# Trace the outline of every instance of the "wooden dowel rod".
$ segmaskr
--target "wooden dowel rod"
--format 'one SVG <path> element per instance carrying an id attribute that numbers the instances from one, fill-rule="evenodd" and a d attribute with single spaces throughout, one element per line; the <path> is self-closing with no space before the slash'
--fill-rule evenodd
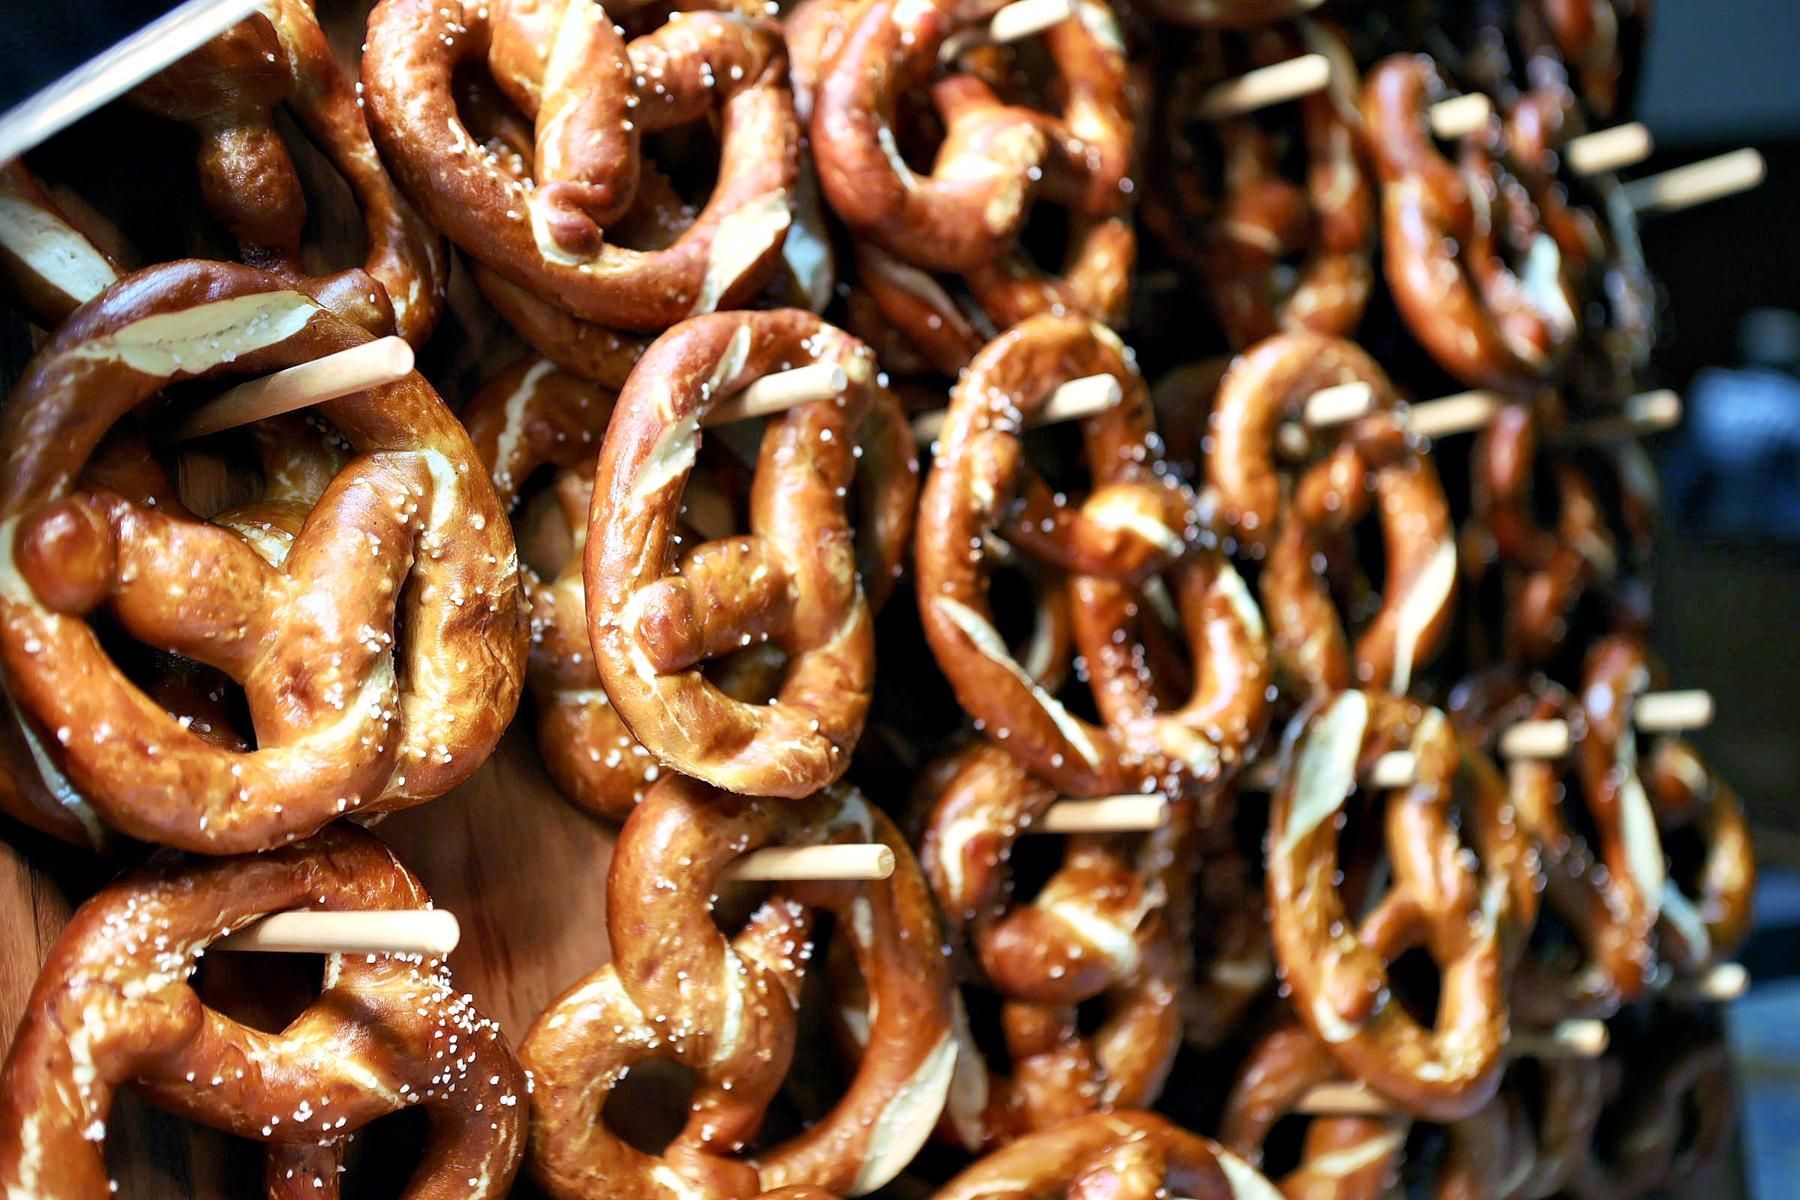
<path id="1" fill-rule="evenodd" d="M 1573 424 L 1562 436 L 1563 441 L 1580 444 L 1626 439 L 1662 431 L 1672 427 L 1679 422 L 1682 412 L 1682 403 L 1678 394 L 1667 388 L 1630 396 L 1625 402 L 1619 415 L 1592 419 Z"/>
<path id="2" fill-rule="evenodd" d="M 1454 394 L 1412 406 L 1409 415 L 1411 427 L 1421 436 L 1434 439 L 1461 433 L 1476 431 L 1488 425 L 1507 399 L 1496 391 L 1481 389 Z"/>
<path id="3" fill-rule="evenodd" d="M 455 914 L 444 910 L 386 910 L 380 911 L 298 911 L 273 914 L 212 944 L 214 950 L 296 953 L 402 953 L 438 957 L 447 956 L 458 944 L 461 929 Z"/>
<path id="4" fill-rule="evenodd" d="M 752 382 L 741 391 L 722 401 L 707 413 L 701 424 L 713 426 L 775 414 L 800 405 L 833 398 L 843 393 L 849 383 L 844 368 L 836 364 L 820 363 L 765 376 Z"/>
<path id="5" fill-rule="evenodd" d="M 1089 417 L 1118 405 L 1124 398 L 1123 389 L 1118 380 L 1110 375 L 1096 375 L 1073 380 L 1060 385 L 1045 404 L 1027 417 L 1026 425 L 1037 426 Z M 941 410 L 919 414 L 913 421 L 914 435 L 919 443 L 928 444 L 941 434 L 947 415 Z"/>
<path id="6" fill-rule="evenodd" d="M 1375 763 L 1363 782 L 1366 787 L 1388 789 L 1408 786 L 1416 780 L 1416 757 L 1409 751 L 1393 751 L 1382 755 Z M 1248 767 L 1239 778 L 1239 787 L 1246 791 L 1265 792 L 1273 790 L 1278 780 L 1278 764 L 1273 760 L 1263 760 Z"/>
<path id="7" fill-rule="evenodd" d="M 1664 994 L 1674 999 L 1701 1002 L 1727 1002 L 1741 998 L 1749 988 L 1748 970 L 1740 963 L 1728 962 L 1715 967 L 1698 979 L 1677 979 L 1670 983 Z"/>
<path id="8" fill-rule="evenodd" d="M 1295 1107 L 1296 1112 L 1305 1115 L 1348 1115 L 1371 1116 L 1393 1115 L 1399 1111 L 1393 1103 L 1359 1082 L 1332 1082 L 1316 1086 L 1306 1093 Z"/>
<path id="9" fill-rule="evenodd" d="M 1716 157 L 1626 183 L 1621 188 L 1626 201 L 1640 213 L 1677 211 L 1755 187 L 1766 177 L 1766 161 L 1754 148 L 1745 148 Z"/>
<path id="10" fill-rule="evenodd" d="M 1633 721 L 1638 728 L 1647 732 L 1672 732 L 1703 728 L 1711 724 L 1715 714 L 1715 703 L 1709 692 L 1699 689 L 1644 694 L 1638 698 L 1633 709 Z"/>
<path id="11" fill-rule="evenodd" d="M 1645 160 L 1652 153 L 1653 141 L 1649 128 L 1639 122 L 1631 122 L 1572 138 L 1564 147 L 1564 157 L 1570 169 L 1577 175 L 1590 176 L 1618 170 Z"/>
<path id="12" fill-rule="evenodd" d="M 1155 795 L 1120 795 L 1086 800 L 1062 799 L 1047 809 L 1041 819 L 1028 828 L 1027 832 L 1050 834 L 1128 832 L 1144 832 L 1161 828 L 1168 821 L 1169 805 L 1163 797 Z"/>
<path id="13" fill-rule="evenodd" d="M 1375 398 L 1372 386 L 1365 382 L 1351 382 L 1322 389 L 1308 397 L 1303 409 L 1303 420 L 1308 427 L 1317 429 L 1351 422 L 1359 419 L 1374 409 Z"/>
<path id="14" fill-rule="evenodd" d="M 1255 69 L 1209 88 L 1199 99 L 1196 113 L 1203 119 L 1216 120 L 1245 114 L 1323 90 L 1330 84 L 1331 63 L 1323 53 L 1306 53 L 1273 65 Z"/>
<path id="15" fill-rule="evenodd" d="M 861 881 L 883 880 L 891 876 L 895 866 L 893 850 L 875 842 L 794 847 L 772 847 L 750 852 L 732 863 L 724 873 L 726 879 L 741 882 L 762 881 L 842 880 Z"/>
<path id="16" fill-rule="evenodd" d="M 1479 93 L 1467 93 L 1432 105 L 1428 113 L 1433 134 L 1441 139 L 1452 140 L 1467 135 L 1481 128 L 1491 118 L 1492 104 L 1486 95 Z"/>
<path id="17" fill-rule="evenodd" d="M 1561 1022 L 1547 1030 L 1519 1030 L 1511 1035 L 1507 1049 L 1512 1056 L 1546 1059 L 1567 1058 L 1591 1059 L 1603 1055 L 1609 1043 L 1609 1033 L 1604 1021 L 1589 1019 L 1575 1019 Z"/>
<path id="18" fill-rule="evenodd" d="M 183 440 L 199 437 L 399 381 L 413 371 L 414 351 L 405 340 L 391 335 L 235 386 L 192 412 L 181 424 L 176 435 Z"/>
<path id="19" fill-rule="evenodd" d="M 1022 40 L 1044 32 L 1076 14 L 1074 0 L 1016 0 L 995 12 L 984 25 L 963 30 L 945 40 L 939 52 L 940 61 L 952 61 L 966 51 L 982 45 L 1007 43 Z"/>
<path id="20" fill-rule="evenodd" d="M 1567 723 L 1559 719 L 1520 721 L 1502 732 L 1498 745 L 1501 757 L 1508 759 L 1558 759 L 1567 755 L 1572 747 L 1571 731 Z"/>

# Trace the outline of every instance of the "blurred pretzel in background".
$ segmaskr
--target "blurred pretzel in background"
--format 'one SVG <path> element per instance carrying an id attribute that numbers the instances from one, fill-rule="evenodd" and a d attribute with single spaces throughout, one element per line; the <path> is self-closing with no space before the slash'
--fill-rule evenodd
<path id="1" fill-rule="evenodd" d="M 1672 736 L 1657 739 L 1642 770 L 1662 841 L 1671 856 L 1671 869 L 1662 900 L 1659 947 L 1665 960 L 1681 975 L 1696 976 L 1725 961 L 1741 946 L 1751 929 L 1757 867 L 1741 802 L 1726 782 L 1715 773 L 1687 741 Z"/>

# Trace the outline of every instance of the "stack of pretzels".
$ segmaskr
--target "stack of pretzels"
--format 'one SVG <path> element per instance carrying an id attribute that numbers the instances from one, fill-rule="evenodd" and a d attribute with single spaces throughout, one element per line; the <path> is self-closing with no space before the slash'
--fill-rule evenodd
<path id="1" fill-rule="evenodd" d="M 104 1197 L 117 1092 L 265 1146 L 268 1196 L 337 1195 L 365 1125 L 415 1107 L 431 1121 L 406 1196 L 623 1196 L 662 1200 L 904 1196 L 1248 1200 L 1435 1195 L 1600 1200 L 1680 1189 L 1728 1138 L 1731 1091 L 1716 1012 L 1683 997 L 1746 938 L 1755 871 L 1742 807 L 1691 744 L 1670 736 L 1639 746 L 1631 708 L 1664 678 L 1648 642 L 1656 485 L 1639 443 L 1579 441 L 1581 423 L 1618 414 L 1652 371 L 1656 297 L 1614 180 L 1573 178 L 1562 148 L 1628 107 L 1648 0 L 1526 0 L 1464 9 L 1250 0 L 1075 0 L 1035 35 L 1007 41 L 991 1 L 469 0 L 275 0 L 30 159 L 0 166 L 0 281 L 34 344 L 0 413 L 0 834 L 67 879 L 126 869 L 83 900 L 47 955 L 0 1074 L 0 1189 L 9 1197 Z M 330 954 L 320 991 L 273 1033 L 228 1015 L 195 974 L 207 944 L 283 909 L 423 909 L 431 897 L 380 838 L 379 817 L 456 792 L 507 738 L 535 753 L 562 796 L 615 839 L 610 861 L 557 887 L 605 893 L 609 951 L 523 1028 L 502 1032 L 436 959 Z M 170 432 L 224 386 L 398 335 L 420 355 L 404 378 L 194 442 Z M 879 846 L 892 874 L 747 886 L 731 874 L 746 854 L 837 845 Z M 121 131 L 180 147 L 153 186 L 176 201 L 112 206 L 91 168 Z M 1218 84 L 1307 52 L 1328 63 L 1328 83 L 1299 99 L 1215 119 Z M 679 1129 L 640 1137 L 620 1086 L 657 1062 L 692 1080 Z M 1410 405 L 1458 387 L 1490 389 L 1498 412 L 1473 439 L 1422 438 Z M 1515 1036 L 1579 1017 L 1612 1022 L 1611 1056 L 1541 1060 L 1508 1053 Z M 1554 719 L 1571 733 L 1567 759 L 1501 760 L 1509 726 Z M 1430 106 L 1478 90 L 1491 117 L 1452 141 L 1434 133 Z M 829 384 L 742 421 L 743 397 L 793 371 Z M 1055 818 L 1112 797 L 1152 803 L 1155 827 Z M 1367 399 L 1347 423 L 1309 419 L 1309 400 L 1331 390 Z M 1366 1110 L 1320 1112 L 1314 1090 L 1360 1084 Z M 486 953 L 531 956 L 533 931 L 496 929 Z M 1105 400 L 1056 424 L 1074 391 Z"/>

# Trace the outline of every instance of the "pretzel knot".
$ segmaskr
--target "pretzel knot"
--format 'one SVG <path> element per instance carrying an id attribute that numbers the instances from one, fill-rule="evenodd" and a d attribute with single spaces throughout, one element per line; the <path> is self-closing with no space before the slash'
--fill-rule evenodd
<path id="1" fill-rule="evenodd" d="M 853 790 L 836 789 L 794 802 L 736 796 L 672 775 L 660 780 L 623 826 L 608 879 L 608 927 L 615 960 L 553 1002 L 527 1035 L 520 1053 L 534 1075 L 532 1161 L 537 1179 L 556 1196 L 631 1194 L 738 1198 L 801 1183 L 842 1195 L 862 1195 L 888 1182 L 914 1157 L 941 1113 L 957 1050 L 950 1031 L 949 985 L 929 893 L 901 834 Z M 811 929 L 815 907 L 834 911 L 838 936 L 848 938 L 869 993 L 868 1051 L 841 1101 L 803 1134 L 740 1159 L 790 1068 L 800 987 L 812 952 Z M 872 840 L 893 848 L 897 869 L 885 882 L 804 884 L 769 896 L 730 940 L 716 926 L 711 910 L 722 872 L 740 854 L 765 846 Z M 633 1066 L 660 1057 L 691 1067 L 697 1077 L 686 1127 L 657 1158 L 633 1149 L 608 1126 L 601 1112 L 607 1096 Z"/>
<path id="2" fill-rule="evenodd" d="M 790 222 L 798 138 L 781 39 L 775 23 L 726 12 L 689 11 L 628 43 L 601 6 L 588 0 L 554 0 L 537 7 L 513 0 L 487 5 L 421 0 L 384 0 L 371 13 L 362 73 L 371 128 L 408 195 L 451 240 L 493 271 L 574 316 L 615 328 L 658 331 L 690 315 L 739 306 L 767 280 Z M 699 216 L 664 248 L 637 251 L 608 238 L 606 228 L 624 217 L 638 196 L 641 136 L 702 120 L 716 113 L 722 149 L 717 182 Z M 500 89 L 536 126 L 535 153 L 528 162 L 487 151 L 459 114 L 455 83 L 459 69 L 484 61 Z"/>
<path id="3" fill-rule="evenodd" d="M 1396 419 L 1392 386 L 1375 362 L 1351 342 L 1294 332 L 1267 339 L 1237 358 L 1221 383 L 1212 418 L 1213 443 L 1205 466 L 1225 526 L 1245 551 L 1269 554 L 1260 585 L 1278 672 L 1287 684 L 1315 697 L 1355 684 L 1405 692 L 1418 669 L 1435 655 L 1448 629 L 1456 585 L 1456 549 L 1445 496 L 1429 459 Z M 1317 560 L 1341 549 L 1372 501 L 1378 504 L 1386 554 L 1386 577 L 1380 605 L 1352 646 Z M 1326 387 L 1362 383 L 1372 389 L 1375 408 L 1284 489 L 1275 450 L 1285 421 L 1300 419 L 1307 398 Z"/>
<path id="4" fill-rule="evenodd" d="M 1576 768 L 1546 759 L 1516 759 L 1508 764 L 1508 788 L 1518 824 L 1536 847 L 1546 875 L 1545 902 L 1573 937 L 1574 946 L 1536 945 L 1519 964 L 1510 998 L 1517 1021 L 1541 1028 L 1572 1017 L 1609 1017 L 1624 1003 L 1642 994 L 1654 965 L 1650 914 L 1632 868 L 1625 828 L 1615 810 L 1595 810 L 1573 777 Z M 1504 728 L 1521 721 L 1563 719 L 1579 741 L 1587 740 L 1587 714 L 1576 700 L 1551 682 L 1502 667 L 1463 681 L 1450 695 L 1449 708 L 1462 736 L 1492 752 Z M 1583 818 L 1575 819 L 1577 803 L 1589 809 Z"/>
<path id="5" fill-rule="evenodd" d="M 1292 1115 L 1309 1090 L 1341 1077 L 1342 1071 L 1332 1054 L 1305 1028 L 1288 1022 L 1268 1031 L 1251 1048 L 1228 1095 L 1220 1128 L 1222 1142 L 1258 1169 L 1265 1169 L 1265 1145 L 1277 1123 Z M 1411 1119 L 1403 1115 L 1372 1117 L 1337 1115 L 1310 1118 L 1298 1163 L 1276 1182 L 1283 1195 L 1300 1198 L 1329 1195 L 1334 1200 L 1376 1200 L 1393 1194 Z"/>
<path id="6" fill-rule="evenodd" d="M 1069 838 L 1061 866 L 1029 903 L 1013 905 L 1007 867 L 1016 840 L 1056 799 L 1054 790 L 1032 778 L 1018 761 L 996 746 L 976 745 L 956 756 L 934 801 L 921 845 L 921 862 L 945 917 L 952 945 L 968 942 L 987 985 L 1002 999 L 1002 1027 L 1013 1070 L 1009 1078 L 989 1068 L 966 1027 L 946 1116 L 956 1139 L 973 1152 L 1085 1112 L 1147 1106 L 1161 1093 L 1180 1043 L 1181 1019 L 1177 1003 L 1193 861 L 1193 822 L 1189 805 L 1181 803 L 1163 830 L 1140 836 L 1083 835 Z M 1100 1001 L 1106 1014 L 1092 1035 L 1081 1030 L 1077 1005 Z"/>
<path id="7" fill-rule="evenodd" d="M 1725 960 L 1741 945 L 1751 926 L 1756 870 L 1747 822 L 1736 794 L 1704 761 L 1689 743 L 1673 736 L 1657 741 L 1644 772 L 1664 845 L 1669 846 L 1674 866 L 1664 890 L 1661 913 L 1660 946 L 1664 957 L 1680 972 L 1696 975 Z"/>
<path id="8" fill-rule="evenodd" d="M 1460 164 L 1449 162 L 1435 145 L 1426 110 L 1446 93 L 1434 63 L 1422 55 L 1391 57 L 1375 69 L 1364 90 L 1363 111 L 1382 186 L 1384 265 L 1390 288 L 1411 332 L 1445 370 L 1470 386 L 1520 390 L 1536 385 L 1557 370 L 1578 331 L 1573 298 L 1555 239 L 1544 229 L 1526 191 L 1499 164 L 1496 148 L 1502 141 L 1497 118 L 1486 132 L 1464 139 Z"/>
<path id="9" fill-rule="evenodd" d="M 857 483 L 866 545 L 882 548 L 862 564 L 894 574 L 915 498 L 917 467 L 908 429 L 866 346 L 803 310 L 785 310 L 696 317 L 657 339 L 621 394 L 598 461 L 585 560 L 588 627 L 605 690 L 633 735 L 664 763 L 741 794 L 802 797 L 841 776 L 868 709 L 873 675 L 873 629 L 869 598 L 886 594 L 889 580 L 860 579 L 846 493 Z M 842 395 L 791 409 L 768 425 L 752 494 L 749 535 L 702 543 L 676 559 L 678 515 L 707 412 L 759 377 L 810 363 L 842 366 L 849 384 Z M 766 639 L 787 653 L 788 667 L 775 700 L 765 706 L 732 700 L 703 676 L 700 663 Z"/>
<path id="10" fill-rule="evenodd" d="M 1022 1138 L 986 1156 L 960 1173 L 937 1193 L 939 1200 L 973 1200 L 1003 1194 L 1025 1194 L 1057 1200 L 1102 1200 L 1106 1197 L 1170 1195 L 1200 1200 L 1279 1200 L 1281 1194 L 1252 1166 L 1216 1142 L 1190 1133 L 1151 1112 L 1122 1111 L 1081 1116 Z"/>
<path id="11" fill-rule="evenodd" d="M 1271 813 L 1268 879 L 1274 946 L 1297 1013 L 1346 1070 L 1418 1115 L 1439 1121 L 1464 1118 L 1491 1098 L 1499 1081 L 1508 1020 L 1507 991 L 1512 959 L 1536 913 L 1537 865 L 1523 833 L 1510 821 L 1505 786 L 1487 759 L 1464 745 L 1443 715 L 1395 696 L 1353 691 L 1308 706 L 1290 727 Z M 1339 834 L 1362 775 L 1387 749 L 1410 749 L 1416 762 L 1416 781 L 1367 813 L 1384 827 L 1390 888 L 1365 907 L 1339 893 Z M 1431 1028 L 1421 1025 L 1390 990 L 1388 964 L 1414 947 L 1425 950 L 1441 971 L 1437 1019 Z"/>
<path id="12" fill-rule="evenodd" d="M 420 1106 L 429 1114 L 432 1133 L 407 1195 L 504 1196 L 524 1151 L 527 1080 L 496 1025 L 453 989 L 443 964 L 404 955 L 330 955 L 322 995 L 279 1033 L 260 1032 L 206 1006 L 189 981 L 208 944 L 269 914 L 286 910 L 391 910 L 429 907 L 429 895 L 384 846 L 367 833 L 340 826 L 295 845 L 258 855 L 136 872 L 107 887 L 81 906 L 52 948 L 0 1077 L 0 1185 L 9 1195 L 84 1198 L 109 1195 L 103 1142 L 115 1091 L 125 1085 L 179 1116 L 268 1145 L 268 1194 L 298 1194 L 289 1172 L 304 1173 L 307 1194 L 336 1198 L 347 1145 L 357 1130 L 392 1112 Z"/>
<path id="13" fill-rule="evenodd" d="M 309 0 L 277 0 L 137 87 L 132 102 L 153 113 L 191 125 L 200 136 L 199 167 L 203 201 L 238 243 L 245 262 L 302 285 L 329 308 L 377 333 L 396 332 L 417 346 L 427 340 L 443 308 L 450 264 L 442 240 L 405 200 L 378 156 L 358 95 L 339 64 Z M 312 279 L 302 265 L 301 246 L 307 211 L 299 174 L 273 116 L 278 105 L 287 107 L 351 189 L 362 218 L 368 252 L 363 270 Z"/>
<path id="14" fill-rule="evenodd" d="M 209 521 L 106 487 L 74 488 L 75 478 L 112 425 L 173 382 L 288 367 L 368 341 L 368 335 L 266 273 L 220 264 L 181 261 L 136 273 L 75 314 L 32 362 L 0 420 L 7 469 L 0 504 L 0 663 L 40 769 L 66 807 L 131 836 L 212 854 L 266 848 L 304 836 L 345 812 L 384 812 L 427 801 L 467 778 L 484 759 L 514 712 L 524 667 L 525 625 L 512 538 L 462 427 L 419 375 L 317 407 L 356 452 L 301 520 L 275 521 L 251 511 Z M 85 618 L 102 610 L 136 642 L 214 667 L 242 685 L 257 738 L 254 750 L 227 748 L 205 740 L 132 683 Z"/>

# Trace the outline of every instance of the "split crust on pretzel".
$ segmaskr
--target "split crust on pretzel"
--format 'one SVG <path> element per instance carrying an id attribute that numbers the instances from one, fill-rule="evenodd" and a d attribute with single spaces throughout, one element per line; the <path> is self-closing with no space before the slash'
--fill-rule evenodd
<path id="1" fill-rule="evenodd" d="M 917 493 L 917 464 L 909 429 L 865 345 L 800 309 L 696 317 L 661 336 L 645 355 L 620 396 L 598 459 L 585 557 L 588 630 L 607 695 L 633 734 L 664 764 L 744 795 L 806 796 L 844 772 L 869 707 L 875 665 L 870 596 L 886 594 L 886 582 L 862 582 L 845 495 L 863 472 L 859 518 L 870 546 L 888 547 L 905 538 Z M 715 406 L 759 377 L 810 363 L 840 365 L 849 381 L 844 394 L 792 408 L 768 424 L 753 486 L 749 534 L 700 544 L 677 557 L 676 529 L 682 493 L 695 461 L 703 419 Z M 772 703 L 758 705 L 732 700 L 701 675 L 701 662 L 767 639 L 789 655 L 782 686 Z M 899 564 L 885 551 L 874 560 L 895 574 Z"/>
<path id="2" fill-rule="evenodd" d="M 1464 139 L 1461 164 L 1449 162 L 1435 145 L 1426 111 L 1445 97 L 1445 88 L 1432 61 L 1421 54 L 1388 58 L 1370 75 L 1363 96 L 1364 117 L 1382 188 L 1384 266 L 1391 292 L 1412 333 L 1444 369 L 1469 386 L 1518 391 L 1536 386 L 1558 368 L 1576 334 L 1577 318 L 1556 241 L 1540 227 L 1525 190 L 1494 162 L 1501 136 L 1496 118 L 1486 131 Z M 1531 244 L 1512 247 L 1525 258 L 1517 274 L 1505 264 L 1497 241 L 1516 241 L 1528 232 Z M 1502 204 L 1523 214 L 1504 221 L 1496 209 Z"/>
<path id="3" fill-rule="evenodd" d="M 1442 713 L 1391 695 L 1353 691 L 1307 706 L 1289 728 L 1271 808 L 1268 883 L 1274 945 L 1297 1014 L 1346 1070 L 1415 1115 L 1439 1121 L 1462 1119 L 1486 1103 L 1499 1085 L 1508 1026 L 1507 990 L 1513 958 L 1536 914 L 1538 871 L 1527 838 L 1510 820 L 1505 786 L 1489 760 L 1463 743 Z M 1411 750 L 1416 762 L 1415 783 L 1382 796 L 1379 808 L 1392 882 L 1359 922 L 1339 892 L 1339 829 L 1347 804 L 1377 757 L 1391 749 Z M 1438 1010 L 1430 1026 L 1419 1023 L 1389 990 L 1388 964 L 1414 946 L 1426 950 L 1442 973 Z M 1471 793 L 1457 821 L 1459 782 Z"/>
<path id="4" fill-rule="evenodd" d="M 553 1195 L 738 1199 L 772 1187 L 808 1185 L 842 1195 L 860 1195 L 886 1184 L 914 1157 L 941 1113 L 957 1052 L 951 1029 L 949 982 L 930 894 L 902 834 L 854 790 L 838 787 L 798 801 L 733 796 L 677 775 L 660 780 L 623 826 L 608 878 L 608 926 L 614 960 L 549 1006 L 522 1043 L 521 1056 L 534 1075 L 532 1161 L 534 1175 Z M 842 1100 L 803 1134 L 740 1159 L 787 1074 L 794 1047 L 796 1005 L 811 952 L 812 908 L 836 912 L 836 936 L 849 939 L 869 994 L 868 1048 Z M 711 913 L 721 874 L 738 856 L 764 846 L 841 842 L 882 842 L 894 851 L 897 870 L 885 881 L 796 884 L 769 896 L 733 938 L 721 933 Z M 698 1075 L 687 1125 L 658 1157 L 635 1150 L 609 1128 L 601 1114 L 607 1095 L 634 1065 L 655 1058 L 674 1059 Z"/>
<path id="5" fill-rule="evenodd" d="M 329 955 L 322 995 L 279 1033 L 262 1033 L 209 1008 L 188 982 L 208 944 L 269 914 L 289 910 L 391 910 L 429 907 L 429 895 L 384 845 L 367 833 L 339 825 L 300 843 L 262 854 L 142 870 L 108 886 L 81 906 L 51 949 L 0 1077 L 0 1192 L 56 1200 L 92 1200 L 110 1195 L 103 1151 L 107 1120 L 117 1089 L 127 1086 L 176 1115 L 267 1145 L 266 1194 L 337 1197 L 347 1145 L 358 1130 L 389 1113 L 417 1106 L 429 1113 L 430 1130 L 407 1196 L 505 1196 L 524 1152 L 528 1081 L 497 1027 L 452 987 L 443 965 L 404 955 Z"/>
<path id="6" fill-rule="evenodd" d="M 61 803 L 129 836 L 213 854 L 266 848 L 302 837 L 346 812 L 385 812 L 430 800 L 467 778 L 485 758 L 516 708 L 525 663 L 525 619 L 511 534 L 463 428 L 419 375 L 318 406 L 357 453 L 300 523 L 239 529 L 136 502 L 110 487 L 77 488 L 81 468 L 114 423 L 173 382 L 284 368 L 364 343 L 370 336 L 275 277 L 249 268 L 185 260 L 132 274 L 72 317 L 34 359 L 0 419 L 0 664 L 39 766 Z M 128 681 L 84 617 L 104 606 L 136 640 L 215 667 L 243 683 L 259 745 L 242 751 L 208 743 Z"/>
<path id="7" fill-rule="evenodd" d="M 99 245 L 72 213 L 65 211 L 47 187 L 16 158 L 0 165 L 0 275 L 31 319 L 44 328 L 55 328 L 74 310 L 115 283 L 122 269 L 115 256 Z"/>
<path id="8" fill-rule="evenodd" d="M 382 0 L 371 13 L 363 77 L 371 128 L 407 194 L 451 240 L 497 273 L 576 317 L 617 329 L 654 331 L 696 314 L 735 307 L 755 293 L 773 269 L 792 216 L 792 193 L 798 168 L 798 129 L 785 79 L 786 57 L 776 25 L 735 12 L 687 11 L 628 43 L 599 5 L 589 0 L 549 0 L 539 9 L 511 0 L 485 5 L 435 0 Z M 638 252 L 608 240 L 605 230 L 626 214 L 637 192 L 641 135 L 699 120 L 717 111 L 722 149 L 718 181 L 696 219 L 666 248 Z M 481 146 L 460 117 L 452 81 L 458 66 L 484 60 L 501 89 L 537 126 L 535 157 L 524 177 Z"/>

